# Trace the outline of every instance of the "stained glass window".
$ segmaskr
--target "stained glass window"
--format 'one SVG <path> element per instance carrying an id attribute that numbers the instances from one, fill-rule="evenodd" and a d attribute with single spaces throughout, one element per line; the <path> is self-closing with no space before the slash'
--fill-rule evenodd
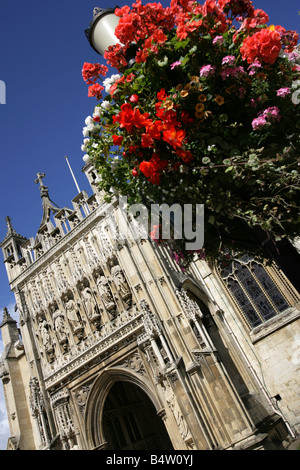
<path id="1" fill-rule="evenodd" d="M 242 258 L 234 261 L 225 268 L 221 270 L 221 276 L 229 291 L 240 308 L 249 326 L 253 328 L 261 324 L 274 317 L 289 307 L 288 303 L 262 264 L 257 262 L 248 256 Z"/>

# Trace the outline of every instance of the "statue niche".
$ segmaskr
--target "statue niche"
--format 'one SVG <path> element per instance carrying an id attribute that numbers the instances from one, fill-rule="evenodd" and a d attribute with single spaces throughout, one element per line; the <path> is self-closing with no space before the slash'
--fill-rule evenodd
<path id="1" fill-rule="evenodd" d="M 54 347 L 53 340 L 52 340 L 50 332 L 51 326 L 47 321 L 45 316 L 44 313 L 40 313 L 37 318 L 38 322 L 38 328 L 40 341 L 45 352 L 47 360 L 50 362 L 53 362 L 55 356 L 54 351 Z"/>
<path id="2" fill-rule="evenodd" d="M 95 276 L 96 276 L 96 279 L 95 279 L 98 291 L 102 302 L 107 312 L 113 317 L 115 316 L 116 312 L 116 307 L 110 288 L 107 278 L 105 277 L 101 271 L 98 271 Z"/>
<path id="3" fill-rule="evenodd" d="M 67 318 L 71 327 L 72 333 L 77 337 L 79 341 L 83 338 L 83 333 L 84 331 L 83 324 L 80 313 L 79 308 L 79 304 L 76 303 L 74 299 L 73 294 L 69 292 L 69 293 L 64 295 L 62 299 L 65 307 L 66 313 Z"/>
<path id="4" fill-rule="evenodd" d="M 87 316 L 89 320 L 96 328 L 97 329 L 99 329 L 101 325 L 101 318 L 102 312 L 97 302 L 95 294 L 87 283 L 86 284 L 82 284 L 81 291 L 81 296 L 86 312 Z"/>
<path id="5" fill-rule="evenodd" d="M 125 304 L 125 308 L 130 308 L 132 304 L 132 295 L 130 289 L 123 272 L 120 266 L 116 265 L 112 267 L 111 272 L 118 294 Z"/>
<path id="6" fill-rule="evenodd" d="M 54 304 L 50 305 L 50 310 L 52 317 L 55 331 L 57 336 L 58 342 L 60 345 L 63 351 L 64 352 L 68 351 L 69 347 L 68 337 L 67 334 L 67 330 L 66 317 L 64 313 L 59 310 L 56 301 Z"/>

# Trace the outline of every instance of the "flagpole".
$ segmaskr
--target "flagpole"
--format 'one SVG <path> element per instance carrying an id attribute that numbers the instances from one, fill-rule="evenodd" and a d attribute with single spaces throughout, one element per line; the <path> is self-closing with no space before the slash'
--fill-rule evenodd
<path id="1" fill-rule="evenodd" d="M 69 169 L 73 178 L 75 184 L 78 191 L 79 194 L 81 192 L 75 177 L 70 165 L 68 160 L 67 156 L 65 156 Z"/>

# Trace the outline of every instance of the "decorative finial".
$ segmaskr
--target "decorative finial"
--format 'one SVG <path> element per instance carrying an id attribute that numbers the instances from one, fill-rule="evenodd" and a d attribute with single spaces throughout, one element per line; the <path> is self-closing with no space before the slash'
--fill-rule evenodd
<path id="1" fill-rule="evenodd" d="M 7 320 L 9 316 L 9 313 L 7 307 L 4 307 L 3 312 L 3 320 Z"/>
<path id="2" fill-rule="evenodd" d="M 41 172 L 37 173 L 37 179 L 35 180 L 35 184 L 40 184 L 40 187 L 41 197 L 46 196 L 48 196 L 48 187 L 46 187 L 43 183 L 43 178 L 45 178 L 45 173 L 39 173 Z"/>
<path id="3" fill-rule="evenodd" d="M 43 173 L 37 173 L 37 179 L 35 180 L 35 184 L 40 184 L 40 186 L 44 186 L 43 183 L 43 178 L 45 178 L 45 174 Z"/>
<path id="4" fill-rule="evenodd" d="M 3 241 L 7 239 L 11 236 L 12 236 L 16 237 L 25 241 L 26 239 L 26 237 L 24 237 L 17 233 L 14 229 L 12 225 L 12 222 L 10 217 L 8 215 L 5 219 L 7 226 L 7 233 L 5 238 Z"/>
<path id="5" fill-rule="evenodd" d="M 5 220 L 7 224 L 7 233 L 9 234 L 14 232 L 14 230 L 12 226 L 11 218 L 8 215 L 5 219 Z"/>

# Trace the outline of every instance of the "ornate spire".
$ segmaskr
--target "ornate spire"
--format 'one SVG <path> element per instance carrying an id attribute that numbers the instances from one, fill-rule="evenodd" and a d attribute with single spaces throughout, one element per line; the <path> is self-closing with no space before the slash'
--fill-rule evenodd
<path id="1" fill-rule="evenodd" d="M 12 225 L 11 219 L 8 215 L 5 219 L 5 220 L 7 224 L 7 235 L 9 235 L 13 233 L 15 233 L 15 232 Z"/>
<path id="2" fill-rule="evenodd" d="M 4 239 L 0 244 L 1 247 L 3 242 L 4 243 L 10 236 L 14 236 L 25 241 L 26 239 L 26 237 L 24 237 L 16 232 L 13 227 L 12 225 L 12 221 L 11 217 L 7 216 L 5 219 L 7 226 L 7 233 Z"/>
<path id="3" fill-rule="evenodd" d="M 11 316 L 8 311 L 9 310 L 5 307 L 4 306 L 3 313 L 3 319 L 1 324 L 0 325 L 1 328 L 5 323 L 16 323 L 16 322 Z"/>
<path id="4" fill-rule="evenodd" d="M 37 173 L 37 179 L 35 180 L 35 184 L 39 184 L 40 185 L 40 189 L 41 197 L 43 201 L 43 215 L 42 220 L 40 226 L 40 228 L 50 220 L 50 215 L 51 211 L 54 215 L 62 209 L 51 201 L 49 196 L 48 187 L 43 184 L 43 180 L 45 177 L 45 173 L 39 173 L 41 172 Z M 67 211 L 71 213 L 72 212 L 70 209 L 64 208 Z"/>

